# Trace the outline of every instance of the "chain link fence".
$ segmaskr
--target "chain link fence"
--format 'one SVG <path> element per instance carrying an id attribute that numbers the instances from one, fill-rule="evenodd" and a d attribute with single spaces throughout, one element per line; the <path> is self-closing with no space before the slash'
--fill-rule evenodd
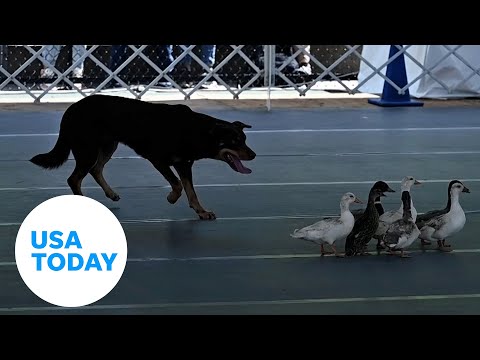
<path id="1" fill-rule="evenodd" d="M 200 90 L 212 88 L 226 92 L 232 99 L 239 99 L 246 91 L 273 87 L 293 89 L 301 96 L 305 96 L 314 89 L 328 89 L 321 84 L 334 84 L 333 89 L 350 94 L 361 92 L 369 82 L 379 77 L 390 83 L 401 93 L 427 76 L 451 93 L 452 87 L 446 83 L 440 72 L 435 73 L 433 69 L 453 56 L 472 71 L 463 82 L 480 82 L 479 64 L 472 64 L 460 55 L 460 50 L 464 45 L 440 45 L 447 49 L 446 53 L 439 57 L 433 67 L 428 67 L 409 52 L 413 45 L 399 46 L 400 51 L 397 55 L 404 55 L 408 62 L 416 64 L 420 69 L 406 87 L 400 88 L 385 76 L 385 69 L 393 59 L 386 58 L 375 63 L 370 56 L 364 55 L 364 45 L 0 45 L 0 93 L 17 92 L 28 94 L 34 102 L 41 102 L 47 94 L 69 90 L 85 96 L 113 89 L 123 89 L 139 100 L 151 91 L 164 90 L 178 94 L 187 100 Z M 363 71 L 364 76 L 359 76 L 361 67 L 369 71 Z"/>

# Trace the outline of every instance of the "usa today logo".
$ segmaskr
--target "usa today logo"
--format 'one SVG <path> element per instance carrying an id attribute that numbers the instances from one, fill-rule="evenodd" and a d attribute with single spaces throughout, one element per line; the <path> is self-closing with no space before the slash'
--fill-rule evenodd
<path id="1" fill-rule="evenodd" d="M 46 302 L 63 307 L 78 307 L 88 305 L 101 299 L 116 286 L 124 271 L 127 259 L 127 241 L 122 227 L 115 215 L 102 204 L 88 197 L 73 195 L 64 195 L 47 200 L 32 210 L 24 220 L 17 234 L 15 249 L 16 264 L 22 279 L 31 291 Z"/>

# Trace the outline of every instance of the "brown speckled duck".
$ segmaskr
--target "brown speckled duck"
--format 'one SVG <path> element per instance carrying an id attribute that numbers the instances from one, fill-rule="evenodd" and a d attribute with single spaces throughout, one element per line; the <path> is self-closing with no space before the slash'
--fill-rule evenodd
<path id="1" fill-rule="evenodd" d="M 363 214 L 356 220 L 353 228 L 350 234 L 347 236 L 345 246 L 345 256 L 352 256 L 360 254 L 363 255 L 369 254 L 365 251 L 368 243 L 377 230 L 379 223 L 379 214 L 374 201 L 379 197 L 386 196 L 383 192 L 396 192 L 389 187 L 387 183 L 379 181 L 370 189 L 367 206 Z"/>

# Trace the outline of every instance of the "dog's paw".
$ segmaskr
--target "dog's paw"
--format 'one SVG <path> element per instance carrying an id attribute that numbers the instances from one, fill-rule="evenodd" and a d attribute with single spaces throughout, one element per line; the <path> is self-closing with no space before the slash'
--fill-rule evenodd
<path id="1" fill-rule="evenodd" d="M 206 211 L 204 212 L 202 212 L 198 213 L 199 218 L 202 220 L 214 220 L 216 219 L 216 215 L 212 212 Z"/>
<path id="2" fill-rule="evenodd" d="M 118 194 L 114 193 L 110 194 L 106 194 L 107 197 L 114 201 L 118 201 L 120 200 L 120 196 Z"/>
<path id="3" fill-rule="evenodd" d="M 167 201 L 171 204 L 173 204 L 177 202 L 177 201 L 181 196 L 181 191 L 180 193 L 174 192 L 173 191 L 169 193 L 167 197 Z"/>

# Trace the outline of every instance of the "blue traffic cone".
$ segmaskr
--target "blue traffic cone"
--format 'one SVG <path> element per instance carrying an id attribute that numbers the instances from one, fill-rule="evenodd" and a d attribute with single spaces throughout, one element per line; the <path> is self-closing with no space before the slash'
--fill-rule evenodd
<path id="1" fill-rule="evenodd" d="M 382 95 L 380 99 L 368 99 L 368 102 L 372 104 L 385 107 L 406 106 L 423 106 L 423 102 L 411 100 L 408 88 L 406 89 L 404 94 L 399 94 L 398 92 L 389 82 L 385 81 Z M 387 65 L 386 76 L 388 78 L 400 88 L 402 88 L 408 84 L 405 64 L 404 55 L 403 53 L 400 55 Z M 390 46 L 389 60 L 391 58 L 400 51 L 396 46 L 392 45 Z"/>

